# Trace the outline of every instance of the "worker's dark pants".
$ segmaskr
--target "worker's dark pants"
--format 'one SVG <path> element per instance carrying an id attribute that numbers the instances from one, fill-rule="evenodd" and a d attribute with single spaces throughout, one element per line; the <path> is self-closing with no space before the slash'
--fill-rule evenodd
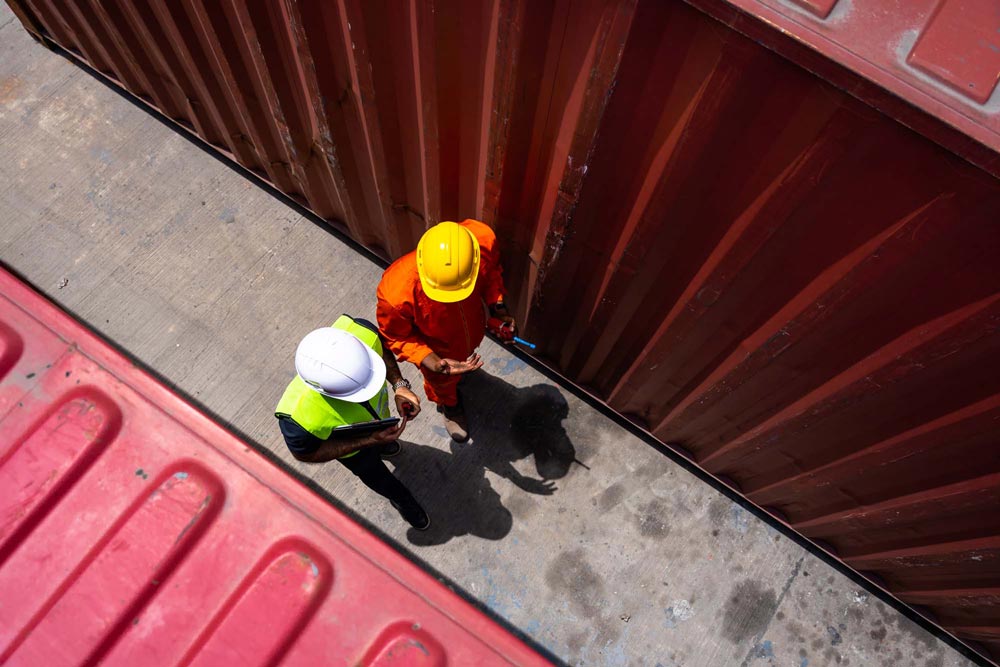
<path id="1" fill-rule="evenodd" d="M 358 451 L 357 455 L 336 460 L 345 466 L 367 486 L 374 491 L 394 503 L 407 520 L 420 513 L 421 509 L 419 504 L 409 491 L 389 470 L 379 456 L 377 447 L 369 447 Z"/>

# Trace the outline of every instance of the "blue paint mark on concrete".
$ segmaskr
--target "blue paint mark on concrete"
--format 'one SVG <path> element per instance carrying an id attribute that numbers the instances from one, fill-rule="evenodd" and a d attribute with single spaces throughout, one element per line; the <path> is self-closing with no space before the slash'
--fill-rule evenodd
<path id="1" fill-rule="evenodd" d="M 759 646 L 759 656 L 765 658 L 772 658 L 774 657 L 772 641 L 766 640 Z"/>
<path id="2" fill-rule="evenodd" d="M 490 360 L 493 367 L 497 375 L 502 376 L 506 376 L 526 368 L 526 363 L 515 357 L 505 359 L 501 357 L 497 357 Z"/>
<path id="3" fill-rule="evenodd" d="M 603 658 L 600 663 L 609 667 L 629 667 L 636 662 L 630 659 L 626 652 L 626 648 L 630 643 L 631 626 L 624 626 L 619 637 L 605 643 L 601 653 Z"/>
<path id="4" fill-rule="evenodd" d="M 625 652 L 625 647 L 628 637 L 627 630 L 620 639 L 608 650 L 604 664 L 610 667 L 627 667 L 632 664 Z"/>
<path id="5" fill-rule="evenodd" d="M 541 622 L 537 620 L 530 620 L 524 628 L 525 633 L 532 636 L 538 633 L 541 628 Z"/>
<path id="6" fill-rule="evenodd" d="M 435 426 L 431 428 L 433 432 L 438 435 L 445 438 L 450 438 L 449 434 L 445 428 L 440 426 Z"/>
<path id="7" fill-rule="evenodd" d="M 501 571 L 502 578 L 499 582 L 495 580 L 491 571 L 486 565 L 481 567 L 481 576 L 484 586 L 484 591 L 477 591 L 479 599 L 496 614 L 509 619 L 515 609 L 524 610 L 524 601 L 527 596 L 527 583 L 523 577 L 519 577 L 512 581 L 509 572 Z"/>
<path id="8" fill-rule="evenodd" d="M 233 224 L 236 220 L 237 209 L 230 207 L 226 207 L 219 213 L 218 219 L 228 224 Z"/>
<path id="9" fill-rule="evenodd" d="M 184 480 L 183 479 L 188 479 L 189 475 L 189 474 L 185 472 L 178 472 L 173 475 L 176 479 Z"/>
<path id="10" fill-rule="evenodd" d="M 748 514 L 744 508 L 734 503 L 731 506 L 730 511 L 733 527 L 741 534 L 746 534 L 749 529 L 749 518 Z"/>
<path id="11" fill-rule="evenodd" d="M 186 210 L 182 210 L 174 214 L 172 218 L 164 224 L 159 230 L 160 236 L 171 236 L 174 231 L 179 229 L 183 229 L 191 216 L 190 211 Z M 151 243 L 156 239 L 155 235 L 147 236 Z"/>
<path id="12" fill-rule="evenodd" d="M 89 188 L 85 195 L 89 202 L 98 210 L 104 213 L 106 217 L 106 221 L 108 225 L 117 225 L 123 221 L 130 221 L 133 216 L 126 207 L 118 205 L 113 198 L 105 198 L 100 180 L 95 173 L 90 177 Z M 120 235 L 124 236 L 128 231 L 120 226 L 119 231 Z"/>
<path id="13" fill-rule="evenodd" d="M 804 657 L 803 657 L 800 663 L 799 667 L 807 667 L 809 663 L 809 662 L 808 658 Z"/>
<path id="14" fill-rule="evenodd" d="M 111 153 L 108 149 L 101 147 L 93 147 L 90 151 L 91 156 L 106 165 L 110 165 L 113 161 L 113 157 Z"/>
<path id="15" fill-rule="evenodd" d="M 506 605 L 501 602 L 498 588 L 489 571 L 486 567 L 482 567 L 481 572 L 482 577 L 487 587 L 486 595 L 483 601 L 492 611 L 504 617 L 508 617 Z"/>

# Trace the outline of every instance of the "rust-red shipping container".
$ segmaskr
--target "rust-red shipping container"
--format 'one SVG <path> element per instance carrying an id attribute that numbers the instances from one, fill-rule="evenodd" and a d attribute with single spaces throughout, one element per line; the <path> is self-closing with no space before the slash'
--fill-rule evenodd
<path id="1" fill-rule="evenodd" d="M 84 0 L 9 0 L 29 31 L 63 48 L 388 259 L 411 249 L 424 228 L 437 220 L 479 217 L 494 226 L 502 242 L 507 279 L 526 337 L 540 342 L 539 355 L 559 371 L 793 527 L 984 652 L 1000 655 L 1000 163 L 1000 10 L 995 0 L 562 0 L 334 0 Z"/>
<path id="2" fill-rule="evenodd" d="M 196 410 L 7 272 L 0 272 L 0 534 L 0 664 L 25 667 L 71 665 L 399 665 L 545 665 L 549 663 L 466 602 Z"/>

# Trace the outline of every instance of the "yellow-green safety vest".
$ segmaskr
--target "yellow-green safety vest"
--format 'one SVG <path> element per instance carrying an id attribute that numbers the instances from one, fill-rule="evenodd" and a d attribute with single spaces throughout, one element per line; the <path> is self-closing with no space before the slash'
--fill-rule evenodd
<path id="1" fill-rule="evenodd" d="M 374 418 L 364 404 L 346 401 L 326 396 L 311 388 L 300 376 L 296 375 L 284 392 L 275 410 L 275 417 L 288 417 L 308 432 L 322 440 L 328 439 L 335 427 L 369 421 Z M 357 323 L 349 316 L 343 314 L 333 323 L 333 327 L 351 333 L 381 356 L 383 351 L 378 334 L 367 327 Z M 390 418 L 388 391 L 384 383 L 382 390 L 367 403 L 380 418 Z M 359 452 L 353 452 L 341 458 L 352 456 Z"/>

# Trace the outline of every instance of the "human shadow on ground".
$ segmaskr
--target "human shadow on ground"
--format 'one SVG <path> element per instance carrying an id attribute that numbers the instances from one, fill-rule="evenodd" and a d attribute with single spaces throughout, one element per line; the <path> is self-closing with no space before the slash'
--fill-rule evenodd
<path id="1" fill-rule="evenodd" d="M 544 383 L 520 389 L 482 370 L 463 377 L 460 390 L 470 425 L 470 441 L 457 444 L 449 439 L 431 402 L 420 417 L 434 420 L 433 430 L 442 440 L 447 439 L 446 450 L 403 440 L 403 452 L 389 461 L 396 475 L 415 495 L 433 520 L 430 529 L 424 532 L 408 530 L 408 540 L 418 546 L 441 545 L 454 537 L 469 535 L 497 541 L 509 533 L 513 524 L 512 513 L 504 506 L 500 494 L 493 489 L 485 473 L 489 471 L 512 482 L 519 490 L 540 496 L 550 495 L 558 490 L 554 481 L 566 477 L 577 454 L 562 424 L 569 414 L 568 403 L 556 387 Z M 538 478 L 522 474 L 512 463 L 533 456 Z"/>

